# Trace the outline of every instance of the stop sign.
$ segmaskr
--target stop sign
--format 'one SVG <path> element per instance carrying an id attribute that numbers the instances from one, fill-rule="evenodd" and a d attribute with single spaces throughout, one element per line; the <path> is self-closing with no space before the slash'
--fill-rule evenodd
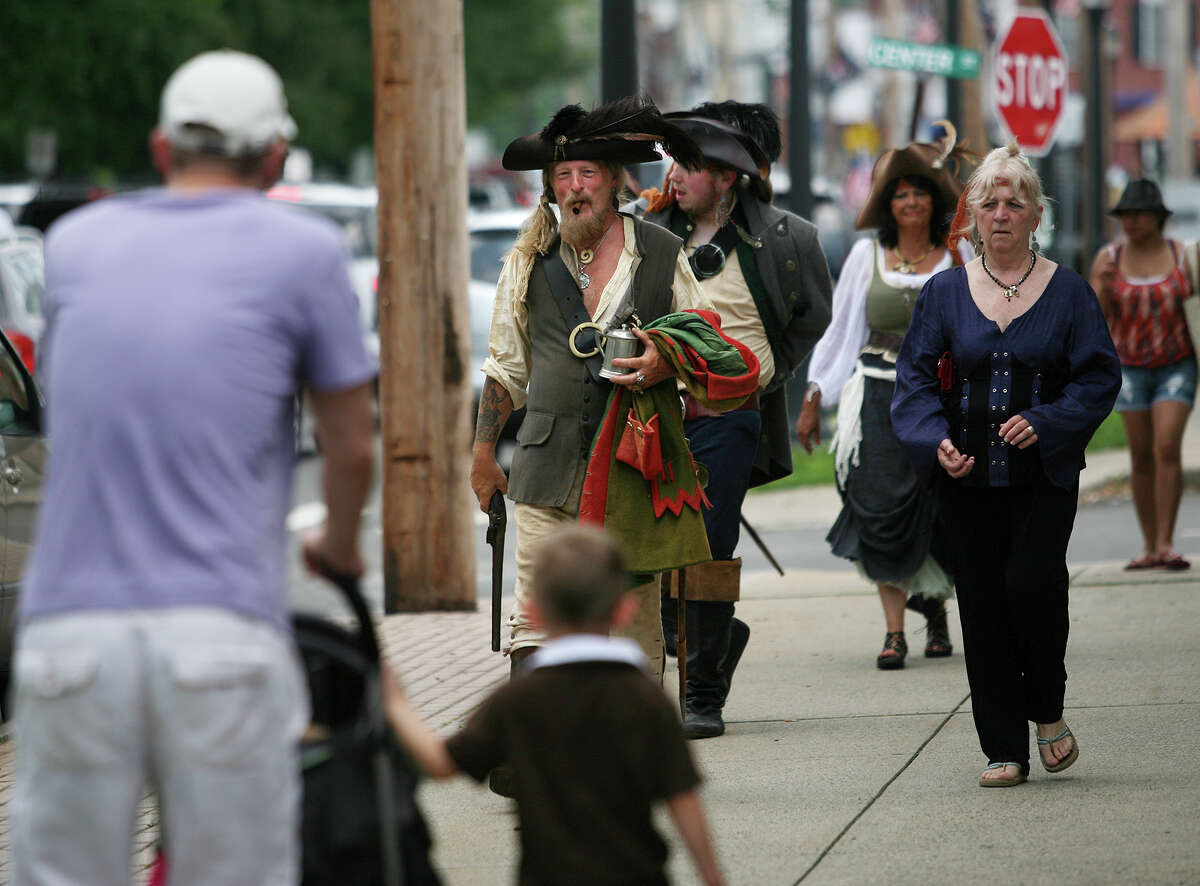
<path id="1" fill-rule="evenodd" d="M 1067 58 L 1054 27 L 1044 13 L 1038 10 L 1021 10 L 996 43 L 992 68 L 992 90 L 997 112 L 1015 141 L 1028 155 L 1041 156 L 1049 151 L 1064 113 L 1068 84 Z"/>

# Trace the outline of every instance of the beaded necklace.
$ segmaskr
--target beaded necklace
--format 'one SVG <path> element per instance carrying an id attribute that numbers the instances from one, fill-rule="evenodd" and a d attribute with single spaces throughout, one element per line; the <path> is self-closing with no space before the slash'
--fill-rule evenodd
<path id="1" fill-rule="evenodd" d="M 1011 302 L 1012 298 L 1019 295 L 1019 286 L 1025 282 L 1032 272 L 1036 264 L 1037 257 L 1035 252 L 1030 249 L 1031 263 L 1019 280 L 1011 284 L 1005 284 L 994 275 L 988 267 L 985 254 L 981 254 L 982 268 L 992 281 L 1001 288 L 1003 294 L 1007 301 Z"/>

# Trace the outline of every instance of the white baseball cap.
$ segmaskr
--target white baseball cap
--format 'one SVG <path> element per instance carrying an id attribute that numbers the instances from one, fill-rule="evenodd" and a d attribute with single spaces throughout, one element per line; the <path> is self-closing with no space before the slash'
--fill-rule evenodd
<path id="1" fill-rule="evenodd" d="M 227 49 L 202 53 L 186 62 L 171 75 L 164 88 L 161 100 L 159 127 L 171 144 L 186 149 L 235 156 L 260 153 L 277 140 L 292 140 L 297 130 L 294 120 L 289 116 L 281 79 L 272 67 L 256 56 Z"/>

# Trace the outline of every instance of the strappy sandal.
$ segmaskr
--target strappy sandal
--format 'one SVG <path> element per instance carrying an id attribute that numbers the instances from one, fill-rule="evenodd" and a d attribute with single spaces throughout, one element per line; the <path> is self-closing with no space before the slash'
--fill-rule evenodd
<path id="1" fill-rule="evenodd" d="M 1056 773 L 1066 769 L 1074 763 L 1078 757 L 1078 742 L 1069 727 L 1065 727 L 1060 733 L 1050 738 L 1037 737 L 1036 741 L 1039 748 L 1039 756 L 1041 756 L 1044 768 L 1047 772 Z M 1041 748 L 1051 745 L 1068 737 L 1072 738 L 1072 747 L 1069 753 L 1057 763 L 1053 765 L 1047 765 L 1045 756 L 1041 754 Z"/>
<path id="2" fill-rule="evenodd" d="M 887 670 L 903 668 L 908 649 L 903 631 L 886 633 L 882 651 L 877 657 L 877 668 Z"/>
<path id="3" fill-rule="evenodd" d="M 1015 766 L 1018 770 L 1017 776 L 988 779 L 981 774 L 979 781 L 980 787 L 1009 787 L 1018 785 L 1026 782 L 1028 774 L 1028 765 L 1015 761 L 989 763 L 985 769 L 985 772 L 1004 768 L 1010 766 Z"/>
<path id="4" fill-rule="evenodd" d="M 1158 567 L 1168 571 L 1181 571 L 1189 569 L 1191 564 L 1181 555 L 1171 551 L 1169 554 L 1161 556 L 1157 564 Z"/>
<path id="5" fill-rule="evenodd" d="M 1162 562 L 1158 555 L 1152 553 L 1133 558 L 1128 562 L 1124 568 L 1125 571 L 1135 571 L 1155 568 L 1159 566 Z"/>

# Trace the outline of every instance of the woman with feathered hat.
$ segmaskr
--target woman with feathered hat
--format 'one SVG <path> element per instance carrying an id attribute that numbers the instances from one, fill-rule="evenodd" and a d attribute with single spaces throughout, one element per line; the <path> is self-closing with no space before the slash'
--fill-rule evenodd
<path id="1" fill-rule="evenodd" d="M 941 120 L 948 133 L 938 145 L 913 142 L 903 148 L 886 150 L 875 163 L 870 193 L 856 220 L 856 229 L 876 228 L 875 236 L 857 241 L 846 258 L 833 296 L 833 321 L 813 352 L 808 372 L 809 386 L 795 432 L 808 452 L 820 442 L 820 406 L 839 403 L 837 432 L 832 442 L 843 508 L 827 537 L 834 554 L 853 560 L 860 573 L 877 585 L 886 625 L 884 646 L 876 659 L 878 669 L 902 669 L 908 649 L 904 631 L 905 606 L 926 616 L 926 658 L 952 655 L 944 601 L 954 592 L 935 543 L 936 502 L 931 492 L 921 484 L 892 431 L 888 412 L 894 387 L 896 356 L 922 286 L 931 276 L 971 257 L 966 247 L 960 254 L 945 244 L 960 186 L 951 169 L 957 162 L 954 127 Z"/>

